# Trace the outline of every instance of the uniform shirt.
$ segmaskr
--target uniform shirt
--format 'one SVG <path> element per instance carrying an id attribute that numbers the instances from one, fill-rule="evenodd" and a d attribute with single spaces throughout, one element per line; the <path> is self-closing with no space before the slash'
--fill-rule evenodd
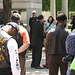
<path id="1" fill-rule="evenodd" d="M 30 44 L 28 33 L 26 29 L 24 27 L 20 26 L 18 27 L 20 28 L 19 31 L 20 33 L 23 38 L 23 44 L 27 43 Z"/>
<path id="2" fill-rule="evenodd" d="M 48 27 L 48 29 L 45 31 L 48 32 L 49 30 L 54 29 L 54 26 L 55 26 L 55 21 L 53 21 L 53 23 L 50 25 L 50 23 L 47 21 L 47 22 L 45 22 L 44 27 L 46 27 L 47 28 Z M 50 26 L 49 25 L 50 25 Z"/>
<path id="3" fill-rule="evenodd" d="M 10 60 L 11 68 L 12 74 L 15 75 L 20 75 L 20 67 L 19 63 L 18 50 L 18 46 L 16 41 L 12 38 L 10 38 L 7 43 L 7 46 Z M 10 37 L 10 35 L 9 35 L 4 31 L 1 32 L 5 34 L 5 36 Z"/>
<path id="4" fill-rule="evenodd" d="M 30 17 L 29 21 L 29 25 L 32 30 L 33 23 L 35 23 L 37 21 L 38 17 L 37 16 L 35 17 Z"/>

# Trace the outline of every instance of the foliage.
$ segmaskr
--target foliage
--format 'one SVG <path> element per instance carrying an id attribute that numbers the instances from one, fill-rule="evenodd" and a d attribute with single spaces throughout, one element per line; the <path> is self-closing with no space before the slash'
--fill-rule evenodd
<path id="1" fill-rule="evenodd" d="M 75 0 L 68 0 L 69 7 L 69 11 L 75 11 Z"/>
<path id="2" fill-rule="evenodd" d="M 50 0 L 42 0 L 42 10 L 45 11 L 50 11 Z"/>
<path id="3" fill-rule="evenodd" d="M 56 0 L 56 11 L 61 11 L 62 9 L 62 0 Z"/>
<path id="4" fill-rule="evenodd" d="M 42 0 L 42 10 L 45 11 L 50 11 L 50 0 Z M 62 9 L 62 0 L 56 0 L 56 11 L 61 11 Z"/>
<path id="5" fill-rule="evenodd" d="M 50 11 L 50 0 L 42 0 L 42 10 L 45 11 Z M 68 5 L 69 11 L 75 11 L 75 0 L 68 0 Z M 56 11 L 61 11 L 62 9 L 62 0 L 56 0 Z"/>

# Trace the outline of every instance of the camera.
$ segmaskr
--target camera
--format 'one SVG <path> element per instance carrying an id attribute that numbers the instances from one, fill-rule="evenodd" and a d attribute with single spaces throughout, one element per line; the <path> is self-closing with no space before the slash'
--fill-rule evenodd
<path id="1" fill-rule="evenodd" d="M 62 58 L 63 63 L 64 62 L 72 62 L 72 61 L 74 57 L 72 55 L 68 55 Z"/>

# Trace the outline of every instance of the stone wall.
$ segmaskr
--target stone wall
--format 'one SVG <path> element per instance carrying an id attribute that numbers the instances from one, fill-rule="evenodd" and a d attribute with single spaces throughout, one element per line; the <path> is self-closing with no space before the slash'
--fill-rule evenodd
<path id="1" fill-rule="evenodd" d="M 42 14 L 42 0 L 12 0 L 12 9 L 17 9 L 17 10 L 21 9 L 25 9 L 26 11 L 26 15 L 25 15 L 27 18 L 27 30 L 30 31 L 29 24 L 29 19 L 31 15 L 32 17 L 32 11 L 35 10 L 37 11 L 37 15 Z M 3 9 L 3 2 L 2 4 L 3 0 L 0 0 L 0 9 Z"/>

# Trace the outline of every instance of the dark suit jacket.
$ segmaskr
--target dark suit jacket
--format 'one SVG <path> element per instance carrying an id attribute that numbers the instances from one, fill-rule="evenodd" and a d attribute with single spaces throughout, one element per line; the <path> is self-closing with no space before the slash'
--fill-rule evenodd
<path id="1" fill-rule="evenodd" d="M 60 26 L 56 28 L 54 32 L 52 32 L 48 33 L 46 40 L 46 45 L 45 43 L 46 48 L 49 52 L 49 54 L 66 54 L 66 50 L 65 45 L 66 38 L 68 34 L 69 33 L 65 31 L 63 26 Z"/>
<path id="2" fill-rule="evenodd" d="M 32 29 L 32 34 L 31 45 L 33 46 L 42 47 L 43 45 L 43 24 L 39 21 L 38 21 L 34 23 Z"/>

